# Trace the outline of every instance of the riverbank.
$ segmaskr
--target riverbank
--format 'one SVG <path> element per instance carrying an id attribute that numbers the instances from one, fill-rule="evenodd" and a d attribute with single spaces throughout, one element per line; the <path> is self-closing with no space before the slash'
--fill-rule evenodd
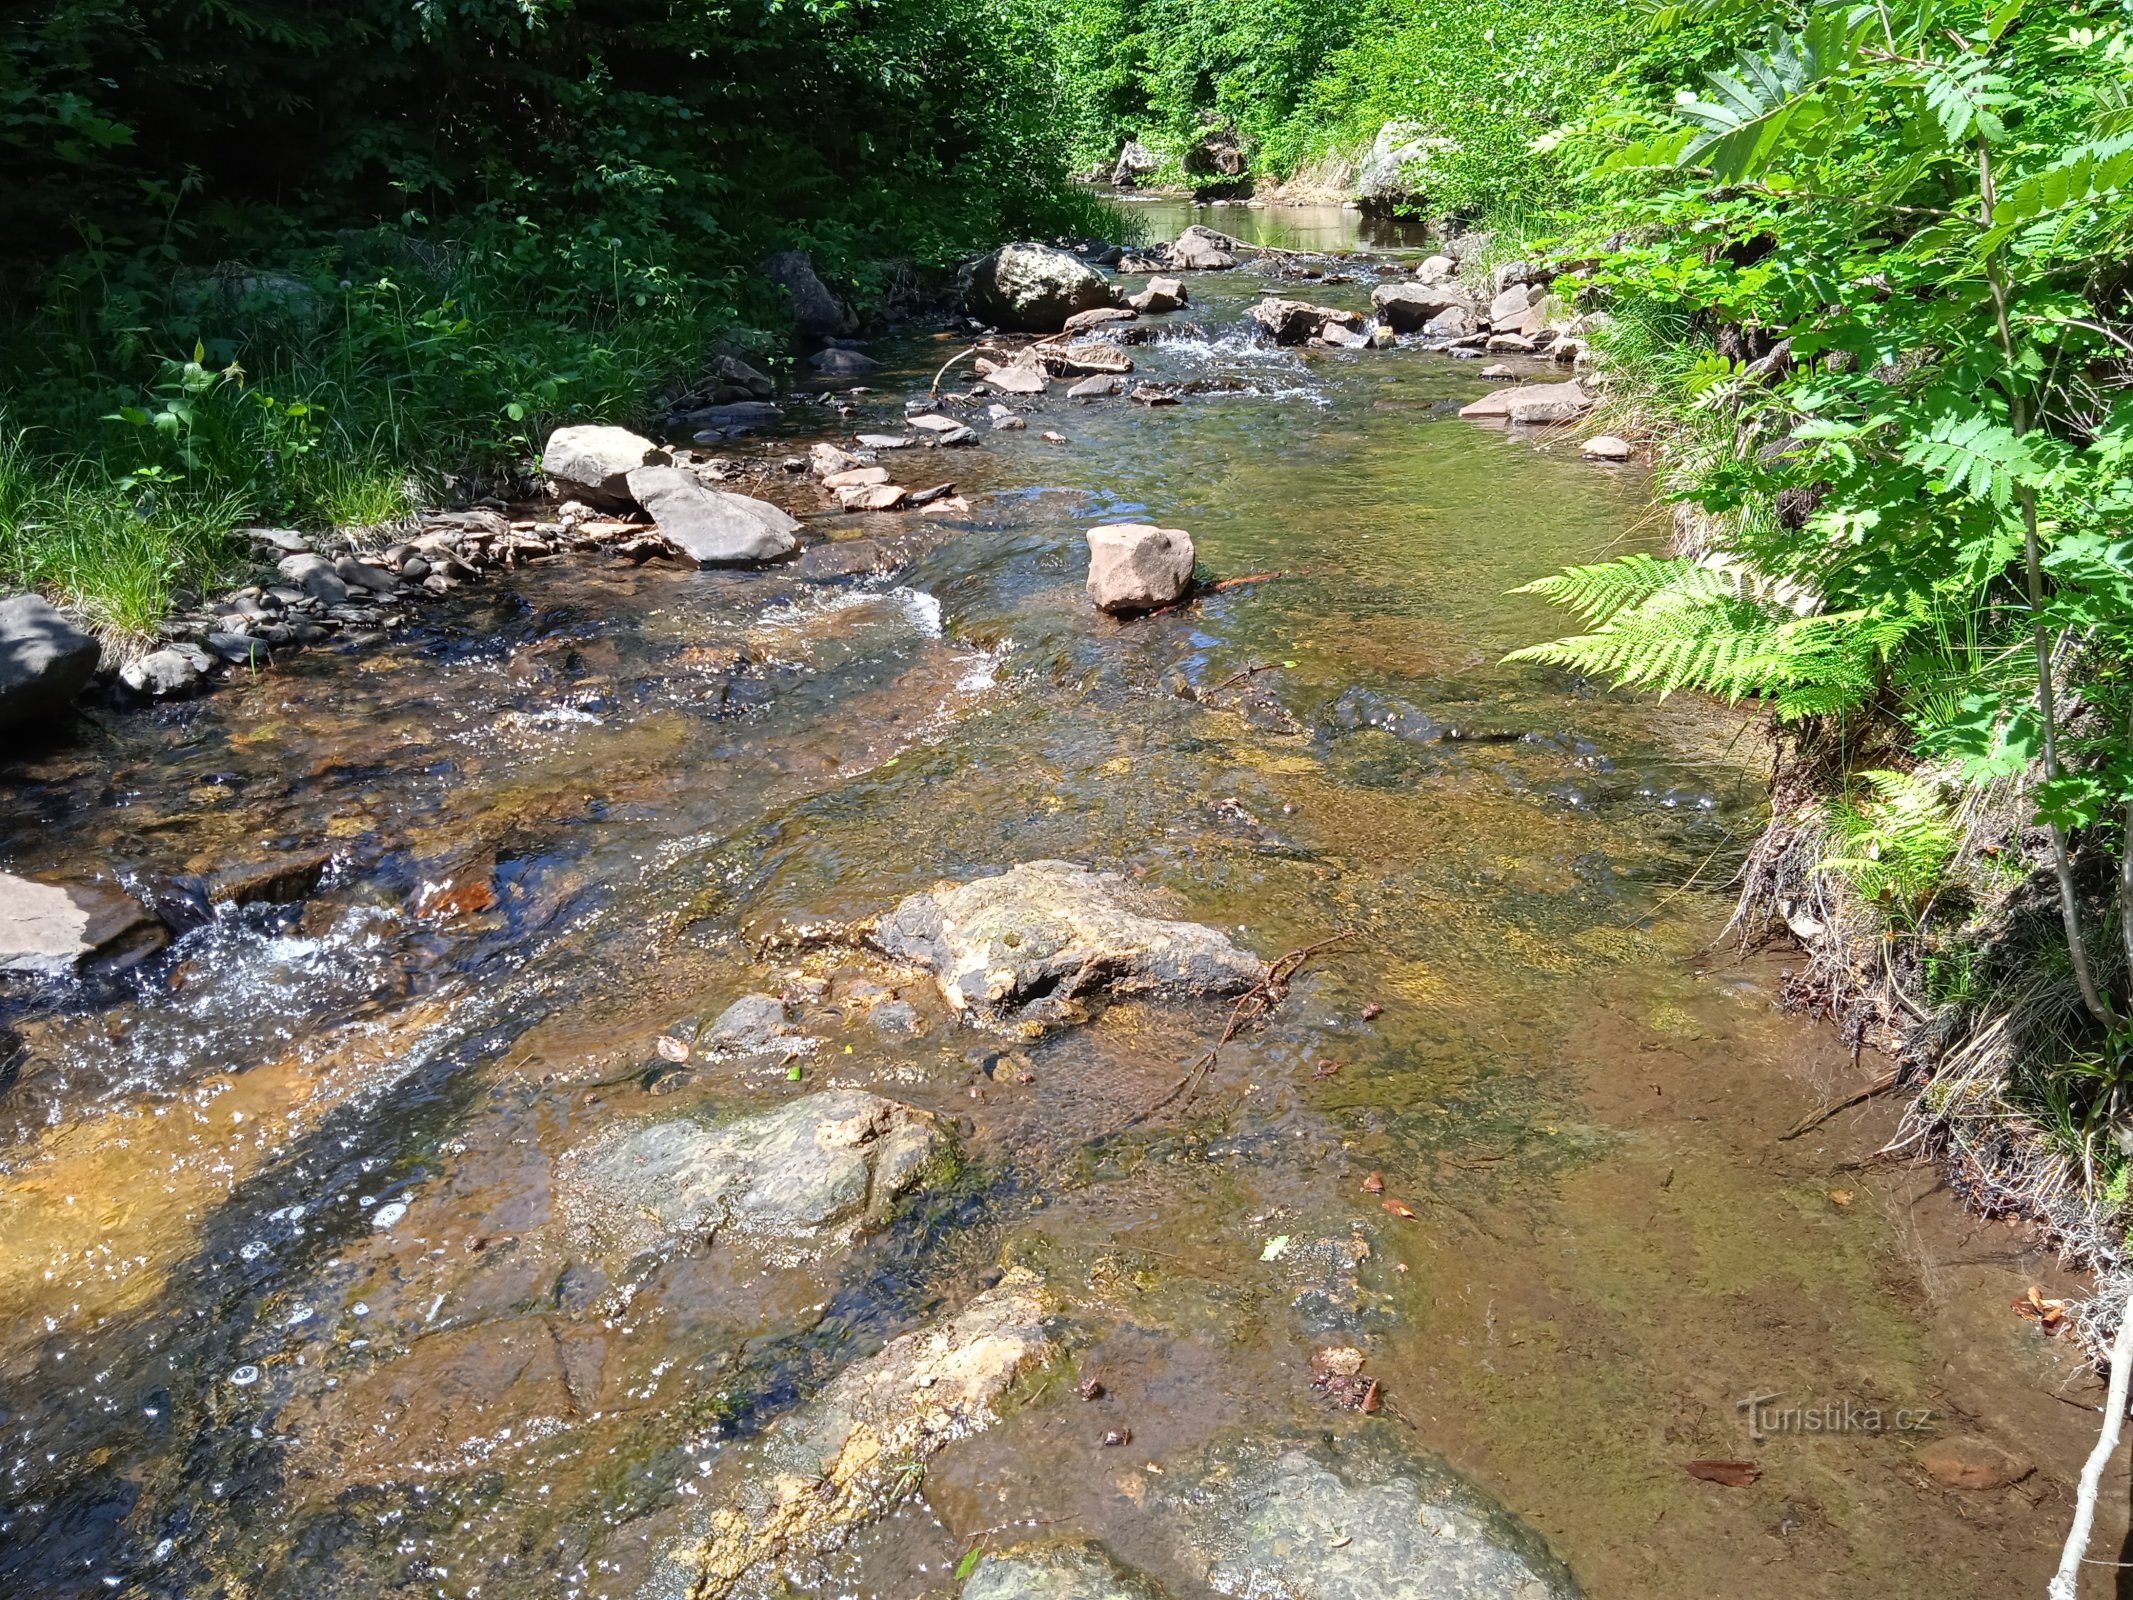
<path id="1" fill-rule="evenodd" d="M 748 1547 L 714 1517 L 834 1430 L 843 1547 L 791 1547 L 801 1592 L 969 1593 L 1029 1540 L 1094 1540 L 1164 1593 L 1250 1592 L 1274 1557 L 1194 1520 L 1191 1490 L 1266 1481 L 1327 1526 L 1310 1557 L 1362 1563 L 1400 1552 L 1371 1506 L 1432 1507 L 1463 1551 L 1507 1551 L 1546 1586 L 1564 1562 L 1591 1595 L 1900 1591 L 1925 1547 L 1955 1595 L 2033 1587 L 2063 1531 L 2068 1474 L 2091 1434 L 2086 1364 L 2006 1305 L 2067 1288 L 2012 1227 L 1974 1224 L 1915 1170 L 1854 1169 L 1882 1135 L 1876 1106 L 1787 1144 L 1776 1137 L 1847 1080 L 1849 1053 L 1773 1010 L 1771 964 L 1710 961 L 1726 897 L 1684 881 L 1763 814 L 1746 719 L 1704 700 L 1655 706 L 1501 660 L 1546 620 L 1516 581 L 1659 534 L 1641 470 L 1584 461 L 1572 436 L 1518 436 L 1456 414 L 1496 383 L 1424 350 L 1271 346 L 1246 321 L 1266 277 L 1201 273 L 1131 374 L 1179 401 L 1015 399 L 1027 422 L 942 451 L 968 509 L 947 517 L 834 509 L 781 463 L 824 437 L 896 432 L 960 340 L 909 330 L 842 402 L 721 448 L 802 522 L 807 549 L 864 561 L 708 572 L 585 552 L 463 584 L 378 641 L 308 650 L 213 695 L 87 721 L 80 746 L 11 762 L 0 850 L 14 872 L 148 882 L 314 854 L 318 871 L 218 905 L 152 962 L 5 1018 L 17 1040 L 0 1198 L 9 1234 L 8 1459 L 26 1461 L 8 1583 L 28 1594 L 121 1583 L 334 1594 L 419 1585 L 612 1594 Z M 1190 1099 L 1135 1124 L 1224 1030 L 1228 1001 L 1092 991 L 1036 1028 L 959 1021 L 931 972 L 841 938 L 919 896 L 1039 859 L 1078 860 L 1263 960 L 1340 933 Z M 939 1123 L 958 1148 L 868 1226 L 791 1238 L 720 1226 L 643 1254 L 581 1205 L 586 1162 L 646 1126 L 730 1127 L 845 1092 L 878 1095 Z M 1085 598 L 1088 528 L 1128 519 L 1188 529 L 1210 577 L 1280 573 L 1132 623 L 1103 619 Z M 857 1372 L 905 1394 L 957 1384 L 951 1429 L 912 1434 L 901 1411 L 863 1418 L 896 1452 L 868 1479 L 837 1411 Z M 1754 1438 L 1741 1399 L 1775 1392 L 1887 1425 Z M 909 1364 L 975 1314 L 1001 1342 L 989 1372 Z M 1365 258 L 1307 298 L 1361 314 L 1390 270 Z M 721 1030 L 750 995 L 770 1050 Z M 1688 1463 L 1750 1462 L 1742 1487 L 1695 1475 Z"/>

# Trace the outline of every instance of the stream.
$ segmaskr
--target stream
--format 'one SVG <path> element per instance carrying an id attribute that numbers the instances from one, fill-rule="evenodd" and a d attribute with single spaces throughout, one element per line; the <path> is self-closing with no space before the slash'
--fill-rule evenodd
<path id="1" fill-rule="evenodd" d="M 1802 1115 L 1881 1071 L 1773 1000 L 1786 955 L 1734 949 L 1722 866 L 1760 825 L 1768 750 L 1745 710 L 1611 693 L 1500 658 L 1566 621 L 1514 587 L 1566 564 L 1665 543 L 1646 468 L 1586 463 L 1568 433 L 1516 436 L 1454 415 L 1489 387 L 1472 363 L 1423 352 L 1272 348 L 1242 322 L 1266 272 L 1188 274 L 1192 303 L 1131 353 L 1142 376 L 1186 385 L 1178 406 L 1037 399 L 1026 429 L 939 453 L 899 482 L 955 480 L 968 512 L 841 515 L 798 473 L 764 481 L 837 557 L 742 573 L 574 556 L 466 585 L 394 636 L 304 652 L 200 700 L 90 716 L 73 744 L 0 756 L 0 865 L 34 877 L 263 882 L 124 975 L 0 996 L 0 1590 L 30 1596 L 623 1596 L 694 1593 L 673 1571 L 761 1440 L 897 1336 L 938 1325 L 1013 1271 L 1049 1286 L 1054 1349 L 982 1426 L 948 1437 L 834 1546 L 747 1576 L 738 1595 L 952 1597 L 976 1553 L 1028 1536 L 1092 1538 L 1168 1596 L 1338 1597 L 1360 1589 L 1230 1578 L 1174 1535 L 1163 1497 L 1239 1439 L 1378 1447 L 1441 1466 L 1544 1542 L 1595 1598 L 2040 1594 L 2101 1395 L 2071 1351 L 2008 1309 L 2030 1284 L 2070 1289 L 2025 1229 L 1968 1214 L 1926 1165 L 1861 1164 L 1896 1127 L 1878 1104 L 1782 1142 Z M 1049 1029 L 979 1029 L 869 953 L 791 931 L 858 922 L 925 888 L 1048 858 L 1104 869 L 1265 959 L 1323 940 L 1266 1024 L 1224 1047 L 1204 1086 L 1150 1112 L 1224 1028 L 1228 1002 L 1124 996 Z M 839 1249 L 684 1248 L 632 1277 L 589 1254 L 563 1203 L 571 1154 L 638 1118 L 753 1114 L 826 1089 L 869 1089 L 958 1127 L 953 1167 Z M 1125 624 L 1087 605 L 1085 531 L 1121 519 L 1189 529 L 1212 577 L 1276 574 Z M 1383 260 L 1419 257 L 1420 241 L 1331 208 L 1192 209 L 1136 204 L 1152 239 L 1196 220 L 1265 244 L 1378 253 L 1284 292 L 1363 309 Z M 847 417 L 813 404 L 719 454 L 776 461 L 820 439 L 893 426 L 960 339 L 923 328 L 886 340 Z M 784 993 L 799 1033 L 771 1054 L 713 1052 L 703 1032 L 738 997 Z M 1831 1430 L 1750 1429 L 1749 1396 L 1850 1418 Z M 1311 1364 L 1329 1346 L 1362 1352 L 1368 1410 Z M 1752 1463 L 1740 1485 L 1692 1475 L 1687 1461 Z M 2103 1520 L 2115 1550 L 2128 1497 L 2118 1469 Z"/>

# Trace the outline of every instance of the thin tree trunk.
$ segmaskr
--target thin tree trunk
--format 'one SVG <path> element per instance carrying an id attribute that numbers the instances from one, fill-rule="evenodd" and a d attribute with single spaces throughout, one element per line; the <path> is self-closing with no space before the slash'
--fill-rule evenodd
<path id="1" fill-rule="evenodd" d="M 2093 1529 L 2102 1476 L 2117 1446 L 2126 1409 L 2129 1381 L 2133 1379 L 2133 1298 L 2129 1298 L 2121 1313 L 2121 1323 L 2113 1346 L 2110 1383 L 2100 1435 L 2086 1462 L 2080 1478 L 2074 1517 L 2058 1569 L 2048 1588 L 2048 1600 L 2077 1600 L 2079 1573 Z"/>

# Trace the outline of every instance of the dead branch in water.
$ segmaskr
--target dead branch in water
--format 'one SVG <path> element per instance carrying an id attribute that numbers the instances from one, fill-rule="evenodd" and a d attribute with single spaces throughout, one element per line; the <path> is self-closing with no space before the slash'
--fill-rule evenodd
<path id="1" fill-rule="evenodd" d="M 1104 1133 L 1106 1138 L 1144 1122 L 1182 1097 L 1187 1103 L 1200 1082 L 1211 1076 L 1218 1062 L 1219 1051 L 1251 1026 L 1266 1019 L 1282 1002 L 1292 981 L 1312 954 L 1353 937 L 1344 932 L 1286 952 L 1271 963 L 1262 978 L 1240 996 L 1232 1008 L 1220 1039 L 1188 1067 L 1178 1081 L 1159 1099 Z"/>
<path id="2" fill-rule="evenodd" d="M 2129 1380 L 2133 1380 L 2133 1298 L 2129 1298 L 2121 1312 L 2121 1320 L 2112 1352 L 2110 1381 L 2100 1435 L 2084 1466 L 2079 1482 L 2075 1514 L 2057 1571 L 2048 1588 L 2049 1600 L 2076 1600 L 2080 1568 L 2083 1563 L 2091 1535 L 2103 1473 L 2116 1449 L 2127 1405 Z"/>
<path id="3" fill-rule="evenodd" d="M 1254 664 L 1231 675 L 1220 683 L 1208 689 L 1196 691 L 1194 697 L 1203 703 L 1234 685 L 1262 672 L 1272 669 L 1272 663 Z"/>
<path id="4" fill-rule="evenodd" d="M 1902 1074 L 1900 1067 L 1860 1091 L 1825 1106 L 1803 1118 L 1780 1137 L 1779 1142 L 1788 1142 L 1805 1134 L 1841 1112 L 1896 1087 Z"/>

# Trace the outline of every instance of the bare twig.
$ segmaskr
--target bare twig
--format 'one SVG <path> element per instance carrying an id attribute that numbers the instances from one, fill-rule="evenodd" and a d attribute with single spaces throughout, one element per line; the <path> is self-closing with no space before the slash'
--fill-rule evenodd
<path id="1" fill-rule="evenodd" d="M 2129 1379 L 2133 1379 L 2133 1297 L 2121 1310 L 2121 1321 L 2112 1352 L 2110 1384 L 2099 1437 L 2084 1466 L 2079 1483 L 2075 1513 L 2057 1572 L 2048 1587 L 2049 1600 L 2077 1600 L 2078 1578 L 2093 1527 L 2103 1473 L 2116 1449 L 2126 1409 Z"/>
<path id="2" fill-rule="evenodd" d="M 1145 1121 L 1181 1098 L 1188 1101 L 1200 1082 L 1211 1076 L 1218 1062 L 1219 1051 L 1251 1025 L 1264 1019 L 1283 1002 L 1289 984 L 1313 954 L 1352 937 L 1342 932 L 1287 952 L 1271 963 L 1261 979 L 1236 1000 L 1219 1041 L 1192 1062 L 1181 1077 L 1162 1097 L 1105 1132 L 1107 1138 Z"/>
<path id="3" fill-rule="evenodd" d="M 1785 1142 L 1798 1138 L 1843 1111 L 1896 1087 L 1902 1072 L 1901 1066 L 1860 1091 L 1823 1107 L 1804 1118 L 1779 1137 L 1779 1142 Z"/>
<path id="4" fill-rule="evenodd" d="M 949 358 L 937 372 L 929 387 L 929 395 L 937 396 L 939 384 L 950 368 L 959 362 L 977 354 L 980 346 L 974 345 Z"/>
<path id="5" fill-rule="evenodd" d="M 1195 697 L 1204 703 L 1232 686 L 1257 674 L 1272 669 L 1272 663 L 1256 663 L 1231 675 L 1220 683 L 1210 688 L 1195 692 Z"/>

